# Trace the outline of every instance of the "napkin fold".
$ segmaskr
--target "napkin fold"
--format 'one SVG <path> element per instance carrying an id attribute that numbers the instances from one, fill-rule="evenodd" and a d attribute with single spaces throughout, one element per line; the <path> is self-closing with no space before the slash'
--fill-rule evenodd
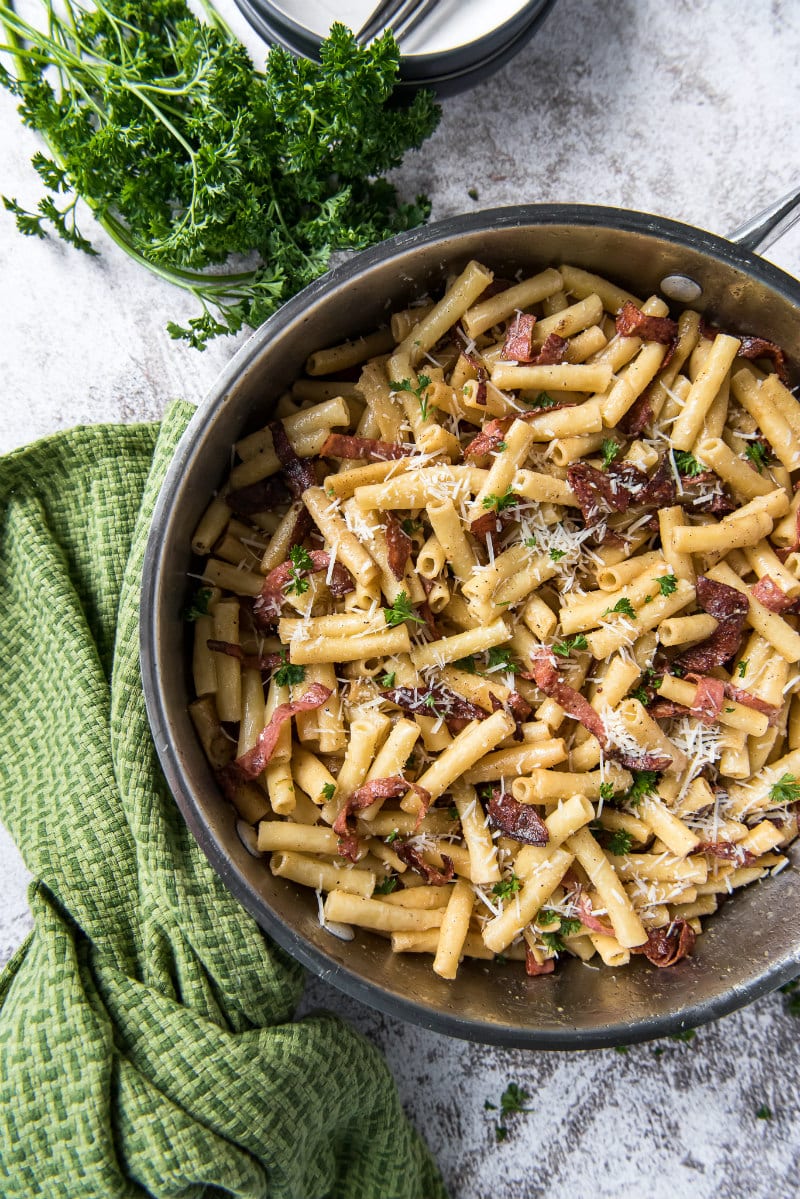
<path id="1" fill-rule="evenodd" d="M 3 537 L 0 553 L 0 729 L 0 813 L 35 878 L 30 894 L 35 929 L 0 977 L 0 1192 L 6 1199 L 57 1196 L 62 1199 L 118 1199 L 146 1195 L 166 1199 L 235 1196 L 239 1199 L 313 1199 L 328 1196 L 374 1199 L 444 1199 L 444 1187 L 427 1149 L 407 1122 L 385 1062 L 370 1044 L 331 1014 L 292 1019 L 302 987 L 302 969 L 270 942 L 222 885 L 185 826 L 160 774 L 144 708 L 138 664 L 138 618 L 141 565 L 154 502 L 170 457 L 194 409 L 182 403 L 172 405 L 162 425 L 88 427 L 57 434 L 0 460 Z"/>

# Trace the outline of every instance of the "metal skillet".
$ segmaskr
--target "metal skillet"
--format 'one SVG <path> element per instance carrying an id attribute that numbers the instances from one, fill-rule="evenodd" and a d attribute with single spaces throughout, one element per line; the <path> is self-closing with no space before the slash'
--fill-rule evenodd
<path id="1" fill-rule="evenodd" d="M 301 370 L 308 353 L 375 327 L 393 309 L 402 307 L 475 257 L 506 276 L 565 261 L 608 276 L 640 296 L 659 292 L 694 307 L 728 330 L 764 335 L 784 347 L 797 384 L 800 379 L 800 282 L 756 255 L 797 219 L 800 193 L 792 193 L 727 238 L 651 215 L 611 208 L 570 205 L 521 205 L 456 217 L 399 236 L 359 255 L 302 291 L 252 336 L 229 364 L 191 422 L 171 464 L 155 512 L 145 560 L 141 605 L 141 667 L 150 724 L 166 779 L 191 831 L 226 885 L 263 929 L 302 964 L 358 999 L 395 1016 L 453 1036 L 516 1047 L 582 1049 L 643 1041 L 714 1019 L 745 1005 L 800 972 L 800 847 L 793 848 L 793 867 L 732 897 L 709 922 L 693 957 L 663 971 L 638 958 L 622 970 L 590 969 L 577 960 L 566 961 L 548 978 L 527 978 L 517 962 L 506 965 L 465 960 L 454 983 L 440 980 L 420 956 L 392 954 L 385 940 L 362 931 L 346 944 L 319 927 L 315 894 L 272 876 L 264 861 L 250 856 L 237 835 L 235 813 L 222 797 L 189 721 L 186 630 L 180 615 L 186 596 L 191 532 L 230 462 L 230 446 L 244 432 L 266 423 L 273 401 Z"/>

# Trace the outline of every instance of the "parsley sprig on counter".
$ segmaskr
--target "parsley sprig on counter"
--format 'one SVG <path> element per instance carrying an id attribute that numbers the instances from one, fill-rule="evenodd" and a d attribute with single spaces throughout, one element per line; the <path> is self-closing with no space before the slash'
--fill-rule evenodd
<path id="1" fill-rule="evenodd" d="M 0 0 L 0 40 L 13 48 L 12 71 L 0 66 L 0 83 L 19 98 L 21 119 L 44 136 L 48 153 L 36 152 L 32 162 L 48 192 L 31 213 L 10 197 L 3 200 L 22 233 L 40 238 L 54 232 L 80 250 L 95 252 L 76 224 L 76 201 L 82 197 L 110 237 L 132 257 L 162 277 L 191 292 L 202 308 L 184 327 L 170 323 L 169 333 L 201 349 L 215 336 L 259 324 L 296 291 L 323 273 L 334 251 L 361 248 L 424 221 L 431 207 L 425 197 L 404 205 L 383 175 L 435 129 L 439 113 L 429 93 L 418 93 L 410 104 L 397 104 L 392 97 L 398 69 L 398 48 L 389 32 L 364 48 L 344 26 L 336 23 L 321 47 L 321 63 L 296 58 L 279 47 L 272 47 L 262 74 L 207 0 L 201 0 L 208 21 L 198 21 L 183 0 L 108 0 L 92 9 L 40 0 L 41 30 L 18 15 L 9 0 Z"/>

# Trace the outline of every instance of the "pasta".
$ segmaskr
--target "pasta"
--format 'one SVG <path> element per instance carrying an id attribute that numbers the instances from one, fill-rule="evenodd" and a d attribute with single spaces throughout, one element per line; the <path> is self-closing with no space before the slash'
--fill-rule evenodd
<path id="1" fill-rule="evenodd" d="M 224 794 L 251 829 L 246 848 L 267 858 L 273 876 L 318 892 L 320 923 L 339 935 L 343 924 L 373 930 L 396 952 L 426 954 L 439 977 L 455 979 L 463 958 L 520 960 L 530 976 L 548 975 L 563 956 L 619 968 L 639 954 L 663 968 L 692 953 L 697 936 L 726 895 L 785 867 L 800 804 L 800 514 L 800 405 L 784 382 L 781 350 L 750 332 L 714 330 L 690 309 L 673 319 L 659 297 L 641 300 L 599 276 L 565 264 L 500 287 L 487 266 L 473 260 L 440 296 L 425 297 L 364 337 L 314 351 L 271 422 L 239 440 L 230 475 L 208 505 L 192 538 L 201 584 L 192 604 L 192 721 Z"/>

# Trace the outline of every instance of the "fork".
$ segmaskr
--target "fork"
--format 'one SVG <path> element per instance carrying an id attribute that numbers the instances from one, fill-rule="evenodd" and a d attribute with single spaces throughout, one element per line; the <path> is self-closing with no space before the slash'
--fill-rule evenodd
<path id="1" fill-rule="evenodd" d="M 383 0 L 372 13 L 356 35 L 358 41 L 363 44 L 367 44 L 387 29 L 391 29 L 395 37 L 399 41 L 410 33 L 436 6 L 439 0 Z"/>

